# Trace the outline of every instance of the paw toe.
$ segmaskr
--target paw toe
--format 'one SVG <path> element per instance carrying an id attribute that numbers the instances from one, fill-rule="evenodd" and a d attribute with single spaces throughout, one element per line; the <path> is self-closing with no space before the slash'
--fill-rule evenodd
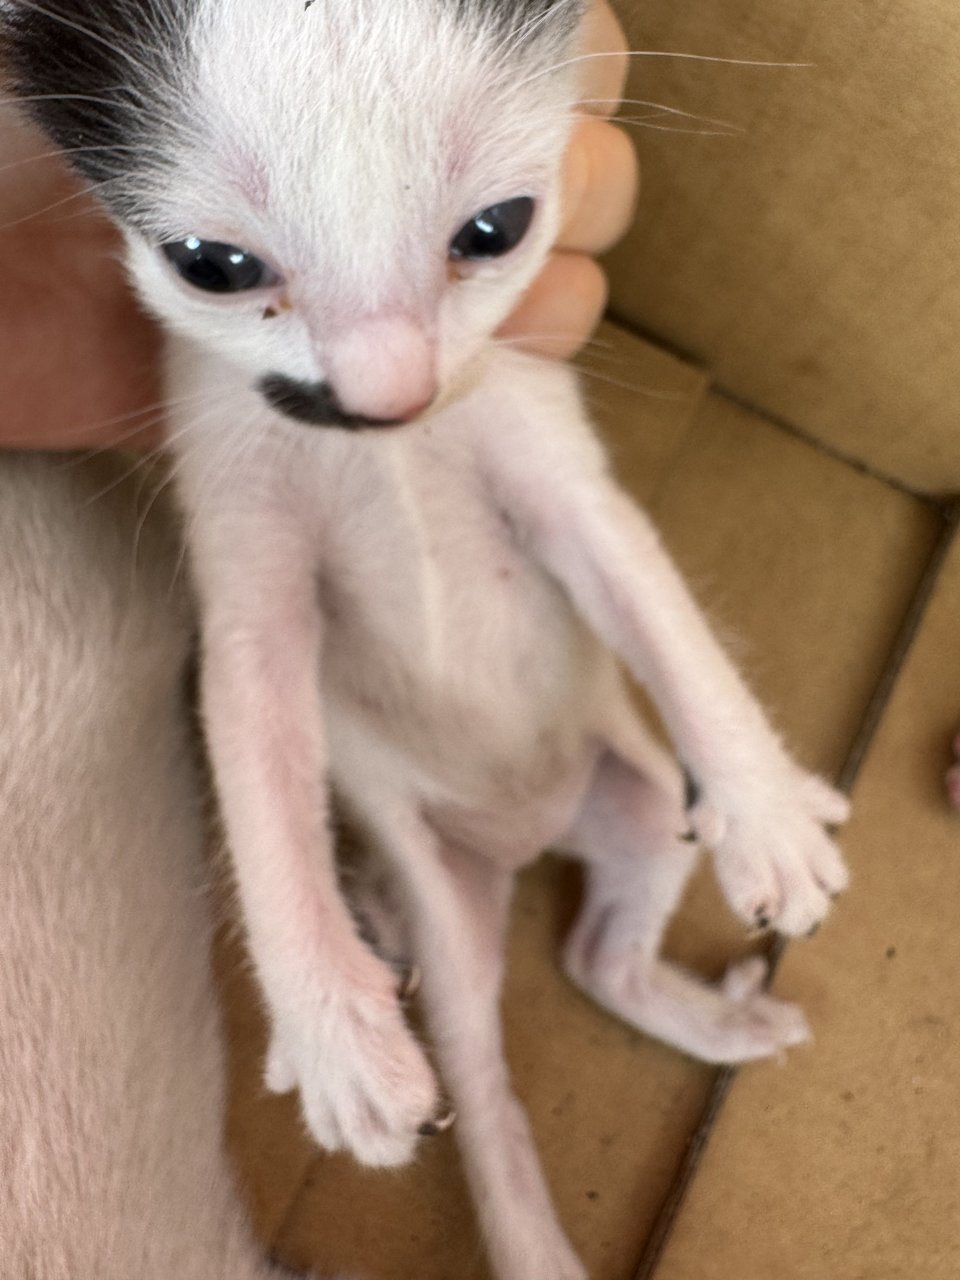
<path id="1" fill-rule="evenodd" d="M 829 911 L 831 903 L 830 896 L 811 882 L 801 891 L 797 891 L 787 895 L 784 907 L 774 922 L 778 932 L 791 937 L 804 937 L 821 924 Z"/>
<path id="2" fill-rule="evenodd" d="M 829 826 L 840 826 L 847 822 L 850 816 L 851 806 L 849 798 L 817 775 L 810 774 L 805 776 L 804 787 L 810 812 L 820 823 Z"/>
<path id="3" fill-rule="evenodd" d="M 765 958 L 758 956 L 753 956 L 730 967 L 724 976 L 721 988 L 724 995 L 732 1001 L 739 1003 L 761 991 L 766 980 L 769 968 Z"/>
<path id="4" fill-rule="evenodd" d="M 696 804 L 687 810 L 687 816 L 692 831 L 698 840 L 711 847 L 715 847 L 723 841 L 727 833 L 727 817 L 721 810 L 705 800 L 699 800 Z"/>

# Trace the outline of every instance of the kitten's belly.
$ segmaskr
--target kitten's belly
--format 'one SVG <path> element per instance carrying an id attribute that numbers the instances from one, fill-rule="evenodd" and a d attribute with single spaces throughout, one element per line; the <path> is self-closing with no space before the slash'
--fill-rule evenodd
<path id="1" fill-rule="evenodd" d="M 602 649 L 576 618 L 557 586 L 532 574 L 514 572 L 504 581 L 473 575 L 470 597 L 432 599 L 427 620 L 422 615 L 423 598 L 381 600 L 375 617 L 354 617 L 346 609 L 329 625 L 324 646 L 324 679 L 332 700 L 363 717 L 383 735 L 437 775 L 444 775 L 452 752 L 458 758 L 458 776 L 467 763 L 481 793 L 484 777 L 500 795 L 510 790 L 513 779 L 526 791 L 537 773 L 554 777 L 579 750 L 600 677 L 608 664 Z"/>
<path id="2" fill-rule="evenodd" d="M 540 809 L 560 806 L 583 772 L 593 711 L 612 660 L 575 613 L 565 592 L 524 552 L 470 470 L 445 454 L 442 475 L 422 451 L 412 450 L 393 475 L 389 493 L 381 491 L 371 503 L 377 522 L 355 518 L 353 538 L 341 536 L 348 523 L 341 521 L 336 558 L 321 587 L 327 626 L 324 645 L 324 681 L 329 714 L 361 721 L 402 760 L 430 799 L 471 826 L 492 809 L 533 832 Z"/>

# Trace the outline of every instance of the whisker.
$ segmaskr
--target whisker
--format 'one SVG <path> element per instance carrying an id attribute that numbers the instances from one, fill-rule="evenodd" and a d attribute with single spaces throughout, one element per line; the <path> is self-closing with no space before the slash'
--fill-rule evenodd
<path id="1" fill-rule="evenodd" d="M 578 373 L 626 391 L 664 402 L 681 404 L 690 398 L 686 393 L 662 391 L 640 384 L 617 379 L 582 362 L 582 358 L 578 354 L 570 360 Z M 543 342 L 555 339 L 559 343 L 577 335 L 573 333 L 567 335 L 545 334 L 526 334 L 515 339 L 505 338 L 493 339 L 493 346 L 523 350 L 524 344 L 531 340 Z M 592 339 L 582 344 L 582 349 L 598 348 L 591 352 L 593 358 L 604 357 L 622 365 L 629 363 L 628 358 L 620 356 L 613 343 L 602 343 Z"/>
<path id="2" fill-rule="evenodd" d="M 0 166 L 0 174 L 34 163 L 58 157 L 65 157 L 92 152 L 131 152 L 143 155 L 145 148 L 133 145 L 122 144 L 106 145 L 90 145 L 68 148 L 57 148 L 27 156 Z M 157 154 L 163 154 L 156 147 Z"/>
<path id="3" fill-rule="evenodd" d="M 171 409 L 192 405 L 200 406 L 206 401 L 219 401 L 218 393 L 209 389 L 180 397 L 169 397 L 113 417 L 84 423 L 62 434 L 60 439 L 69 440 L 70 436 L 84 438 L 94 434 L 99 435 L 105 429 L 131 422 L 132 426 L 120 432 L 104 443 L 85 450 L 76 458 L 65 459 L 64 467 L 68 469 L 116 448 L 124 442 L 163 422 Z M 20 440 L 21 444 L 31 442 Z"/>
<path id="4" fill-rule="evenodd" d="M 140 544 L 149 514 L 164 491 L 174 485 L 178 475 L 187 461 L 186 455 L 171 455 L 169 451 L 171 443 L 181 441 L 189 436 L 222 407 L 222 398 L 218 396 L 216 404 L 206 413 L 191 418 L 180 427 L 167 435 L 162 445 L 152 451 L 152 460 L 167 459 L 166 475 L 154 490 L 138 520 L 135 532 L 133 562 L 135 570 L 139 560 Z M 186 538 L 181 536 L 179 550 L 171 579 L 169 591 L 171 595 L 182 572 L 186 550 Z M 258 415 L 254 413 L 249 416 L 245 425 L 252 425 Z"/>
<path id="5" fill-rule="evenodd" d="M 728 121 L 693 113 L 659 102 L 630 98 L 616 99 L 606 98 L 581 99 L 582 105 L 613 105 L 617 103 L 623 106 L 643 106 L 655 109 L 657 113 L 675 116 L 705 124 L 714 125 L 719 128 L 739 132 L 745 132 L 744 128 Z"/>
<path id="6" fill-rule="evenodd" d="M 188 433 L 196 426 L 210 418 L 220 408 L 220 401 L 217 397 L 217 403 L 213 404 L 209 410 L 190 420 L 176 431 L 168 435 L 161 443 L 134 460 L 131 465 L 116 479 L 102 489 L 93 494 L 88 501 L 88 506 L 99 500 L 164 455 L 170 441 Z M 90 452 L 87 456 L 92 457 L 115 446 L 110 445 Z M 155 420 L 158 424 L 164 420 L 163 414 Z"/>
<path id="7" fill-rule="evenodd" d="M 567 333 L 554 331 L 539 333 L 527 332 L 514 338 L 506 337 L 497 337 L 490 340 L 492 346 L 504 349 L 525 352 L 531 342 L 542 344 L 552 343 L 558 346 L 568 345 L 571 340 L 577 342 L 577 352 L 569 359 L 574 360 L 580 352 L 588 351 L 597 356 L 614 357 L 614 345 L 595 338 L 584 339 L 578 330 Z"/>
<path id="8" fill-rule="evenodd" d="M 49 101 L 80 101 L 112 108 L 116 105 L 115 100 L 90 95 L 75 93 L 56 93 L 52 94 L 18 95 L 12 94 L 5 97 L 0 94 L 0 106 L 16 106 L 26 104 Z M 123 86 L 113 86 L 116 93 L 123 93 Z"/>
<path id="9" fill-rule="evenodd" d="M 544 25 L 554 18 L 549 7 L 545 7 L 542 12 L 533 16 L 509 33 L 509 37 L 505 39 L 502 45 L 503 52 L 508 56 L 518 48 L 525 40 L 529 38 L 538 27 Z"/>
<path id="10" fill-rule="evenodd" d="M 134 542 L 131 566 L 132 579 L 134 584 L 139 566 L 142 541 L 149 517 L 160 498 L 173 484 L 173 474 L 169 472 L 161 477 L 152 486 L 143 509 L 138 513 L 134 534 Z M 179 576 L 179 567 L 181 562 L 179 555 L 168 595 L 169 600 Z M 139 506 L 142 495 L 142 488 L 137 495 L 137 502 Z M 144 473 L 144 484 L 149 479 L 151 473 Z"/>
<path id="11" fill-rule="evenodd" d="M 20 7 L 45 17 L 77 33 L 107 49 L 135 68 L 151 82 L 155 77 L 148 65 L 122 46 L 111 41 L 91 28 L 50 10 L 32 0 L 18 0 Z"/>
<path id="12" fill-rule="evenodd" d="M 617 123 L 660 132 L 697 137 L 736 137 L 741 136 L 743 130 L 713 129 L 699 129 L 685 128 L 681 126 L 658 124 L 654 122 L 656 117 L 640 117 L 618 116 Z"/>
<path id="13" fill-rule="evenodd" d="M 152 452 L 142 457 L 138 458 L 117 477 L 91 495 L 83 505 L 91 506 L 98 502 L 124 484 L 147 464 L 152 456 Z"/>
<path id="14" fill-rule="evenodd" d="M 682 403 L 690 401 L 692 397 L 685 393 L 661 391 L 645 385 L 614 378 L 600 371 L 577 363 L 577 373 L 593 380 L 628 392 L 665 403 Z"/>
<path id="15" fill-rule="evenodd" d="M 739 67 L 767 69 L 802 69 L 814 67 L 813 63 L 741 59 L 684 52 L 653 50 L 634 50 L 625 52 L 609 51 L 581 54 L 540 70 L 519 82 L 518 87 L 521 88 L 538 79 L 574 65 L 595 59 L 614 58 L 637 58 L 670 59 Z"/>
<path id="16" fill-rule="evenodd" d="M 20 217 L 7 223 L 0 225 L 0 233 L 10 230 L 72 202 L 111 185 L 114 180 L 108 179 L 98 183 L 87 184 L 80 190 Z"/>

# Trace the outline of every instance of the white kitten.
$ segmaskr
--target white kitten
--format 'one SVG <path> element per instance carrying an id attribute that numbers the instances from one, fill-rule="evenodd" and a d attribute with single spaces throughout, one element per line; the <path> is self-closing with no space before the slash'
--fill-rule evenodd
<path id="1" fill-rule="evenodd" d="M 0 1272 L 10 1280 L 276 1280 L 285 1273 L 263 1261 L 249 1236 L 222 1152 L 223 1066 L 216 1006 L 209 973 L 209 928 L 202 890 L 203 830 L 186 726 L 183 680 L 189 628 L 185 608 L 170 606 L 175 547 L 158 545 L 156 521 L 143 532 L 134 564 L 138 519 L 129 487 L 117 488 L 123 467 L 8 455 L 0 458 L 0 806 Z"/>
<path id="2" fill-rule="evenodd" d="M 395 972 L 362 943 L 338 888 L 327 818 L 330 782 L 384 855 L 404 907 L 438 1065 L 459 1116 L 457 1135 L 500 1280 L 571 1280 L 584 1274 L 554 1217 L 525 1119 L 510 1089 L 500 1043 L 501 938 L 513 871 L 552 843 L 587 863 L 587 899 L 564 952 L 570 977 L 625 1020 L 712 1062 L 771 1057 L 808 1034 L 800 1012 L 761 993 L 763 965 L 737 967 L 721 990 L 708 987 L 659 959 L 660 941 L 703 839 L 732 907 L 748 924 L 802 935 L 820 922 L 847 875 L 823 824 L 844 819 L 846 800 L 792 763 L 714 640 L 650 526 L 610 478 L 568 370 L 499 347 L 489 337 L 539 269 L 559 222 L 558 168 L 576 97 L 575 0 L 220 0 L 56 5 L 68 28 L 24 4 L 12 27 L 21 91 L 77 94 L 35 107 L 58 140 L 85 148 L 74 158 L 96 181 L 126 230 L 132 273 L 146 301 L 171 327 L 172 438 L 203 621 L 205 718 L 251 949 L 273 1022 L 267 1079 L 275 1090 L 299 1087 L 306 1119 L 318 1142 L 376 1165 L 405 1162 L 439 1102 L 433 1072 L 401 1016 Z M 651 690 L 691 780 L 655 745 L 632 710 L 614 654 Z"/>

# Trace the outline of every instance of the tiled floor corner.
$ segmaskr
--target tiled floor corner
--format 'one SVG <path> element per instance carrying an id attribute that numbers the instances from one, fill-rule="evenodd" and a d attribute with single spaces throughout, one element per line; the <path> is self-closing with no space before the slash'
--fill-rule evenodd
<path id="1" fill-rule="evenodd" d="M 625 483 L 647 504 L 703 603 L 792 745 L 808 764 L 833 773 L 851 746 L 943 525 L 934 508 L 863 474 L 710 393 L 702 373 L 607 325 L 589 361 L 586 390 Z M 510 1055 L 519 1092 L 527 1103 L 562 1217 L 595 1280 L 629 1280 L 711 1088 L 712 1072 L 628 1030 L 581 998 L 559 976 L 552 957 L 577 900 L 577 875 L 557 860 L 547 860 L 522 877 L 514 917 L 505 1012 Z M 855 1280 L 862 1272 L 776 1268 L 773 1248 L 757 1270 L 720 1266 L 720 1249 L 744 1252 L 743 1233 L 758 1229 L 752 1209 L 761 1203 L 780 1216 L 774 1236 L 801 1249 L 802 1203 L 814 1214 L 817 1145 L 855 1144 L 839 1122 L 855 1125 L 858 1104 L 874 1129 L 883 1117 L 882 1103 L 837 1102 L 833 1093 L 858 1091 L 831 1079 L 831 1045 L 848 1045 L 847 1029 L 883 1004 L 877 989 L 860 1009 L 853 978 L 832 989 L 845 955 L 864 956 L 860 978 L 891 983 L 908 962 L 870 960 L 884 910 L 897 907 L 896 881 L 878 869 L 879 889 L 858 866 L 856 891 L 815 945 L 789 953 L 778 983 L 784 992 L 806 1001 L 821 1037 L 817 1049 L 792 1055 L 786 1067 L 759 1065 L 743 1072 L 663 1265 L 667 1280 L 788 1276 Z M 264 1098 L 257 1077 L 262 1033 L 236 954 L 224 952 L 235 1066 L 231 1137 L 264 1239 L 291 1266 L 343 1270 L 375 1280 L 479 1280 L 487 1275 L 451 1143 L 436 1139 L 410 1170 L 375 1176 L 310 1150 L 288 1101 Z M 672 954 L 712 975 L 748 946 L 703 872 L 669 935 Z M 907 836 L 909 807 L 935 803 L 930 795 L 898 798 L 891 754 L 888 772 L 871 762 L 864 779 L 863 816 L 849 842 L 857 864 L 874 849 L 878 814 Z M 850 1160 L 821 1207 L 839 1221 L 838 1197 L 856 1190 L 856 1159 Z M 772 1189 L 760 1194 L 742 1177 L 735 1195 L 728 1181 L 745 1168 L 767 1171 Z M 914 1071 L 921 1088 L 942 1089 L 942 1057 Z M 920 1000 L 924 981 L 919 949 L 902 999 Z M 910 881 L 918 905 L 936 891 L 936 870 Z M 919 1022 L 915 1032 L 935 1044 L 942 1028 Z M 929 1001 L 917 1005 L 917 1017 L 937 1016 L 929 977 Z M 790 1188 L 783 1166 L 804 1186 L 792 1206 Z M 948 699 L 960 711 L 957 677 Z M 796 1207 L 797 1239 L 790 1236 L 791 1207 Z M 889 1061 L 889 1038 L 874 1037 Z"/>

